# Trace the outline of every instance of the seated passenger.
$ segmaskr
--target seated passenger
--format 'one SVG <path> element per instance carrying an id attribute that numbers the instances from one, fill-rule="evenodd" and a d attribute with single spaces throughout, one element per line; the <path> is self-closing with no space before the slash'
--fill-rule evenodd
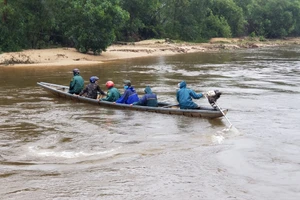
<path id="1" fill-rule="evenodd" d="M 100 99 L 104 101 L 114 102 L 120 98 L 121 96 L 121 95 L 118 89 L 114 87 L 114 83 L 111 81 L 107 81 L 106 84 L 107 90 L 108 88 L 107 97 L 105 98 Z"/>
<path id="2" fill-rule="evenodd" d="M 131 104 L 135 102 L 139 101 L 138 95 L 135 90 L 134 87 L 131 86 L 131 81 L 129 80 L 125 80 L 124 83 L 124 89 L 125 89 L 124 93 L 116 102 L 116 103 Z"/>
<path id="3" fill-rule="evenodd" d="M 101 89 L 99 86 L 97 81 L 100 79 L 96 76 L 92 76 L 91 78 L 90 76 L 90 82 L 86 87 L 85 89 L 81 91 L 79 95 L 82 96 L 82 95 L 86 95 L 86 97 L 94 99 L 97 99 L 98 92 L 102 95 L 106 95 Z"/>
<path id="4" fill-rule="evenodd" d="M 69 91 L 67 91 L 71 94 L 75 94 L 78 95 L 82 90 L 84 87 L 84 79 L 80 76 L 80 72 L 79 69 L 75 68 L 74 70 L 73 68 L 73 77 L 70 82 L 69 89 Z"/>
<path id="5" fill-rule="evenodd" d="M 198 109 L 199 107 L 197 104 L 192 101 L 192 98 L 196 99 L 200 99 L 204 95 L 201 93 L 198 94 L 193 91 L 193 90 L 186 88 L 186 82 L 184 81 L 182 81 L 178 84 L 180 89 L 177 92 L 176 96 L 179 103 L 180 109 Z"/>
<path id="6" fill-rule="evenodd" d="M 157 99 L 157 95 L 154 93 L 152 93 L 152 91 L 150 87 L 148 86 L 146 86 L 145 91 L 144 89 L 145 95 L 137 102 L 135 102 L 131 105 L 137 105 L 153 107 L 157 107 L 158 105 Z"/>

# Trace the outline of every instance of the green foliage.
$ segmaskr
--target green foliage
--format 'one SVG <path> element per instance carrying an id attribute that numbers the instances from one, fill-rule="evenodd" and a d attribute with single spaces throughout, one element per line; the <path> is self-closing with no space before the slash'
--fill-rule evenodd
<path id="1" fill-rule="evenodd" d="M 262 36 L 260 36 L 259 39 L 259 41 L 266 41 L 266 38 Z"/>
<path id="2" fill-rule="evenodd" d="M 87 0 L 78 0 L 74 1 L 71 1 L 67 13 L 71 18 L 67 19 L 68 29 L 65 34 L 74 42 L 75 48 L 84 53 L 91 51 L 95 54 L 98 54 L 105 50 L 114 41 L 116 36 L 115 32 L 118 27 L 123 25 L 123 24 L 128 17 L 128 14 L 117 5 L 118 1 L 106 0 L 105 1 L 101 0 Z"/>
<path id="3" fill-rule="evenodd" d="M 271 1 L 266 4 L 266 15 L 269 20 L 268 19 L 268 24 L 266 24 L 267 30 L 266 28 L 267 36 L 267 37 L 272 38 L 284 37 L 288 35 L 294 27 L 293 13 L 289 10 L 290 5 L 285 1 L 273 0 L 275 1 Z"/>
<path id="4" fill-rule="evenodd" d="M 232 35 L 231 33 L 231 29 L 226 19 L 222 16 L 221 17 L 217 16 L 216 16 L 211 13 L 207 18 L 205 22 L 205 33 L 204 37 L 206 38 L 215 37 L 231 37 Z"/>
<path id="5" fill-rule="evenodd" d="M 121 30 L 123 34 L 122 35 L 121 40 L 123 39 L 131 41 L 137 41 L 143 39 L 154 38 L 160 35 L 160 33 L 162 30 L 159 24 L 159 11 L 161 4 L 159 0 L 121 0 L 121 4 L 122 8 L 128 12 L 130 16 L 129 20 Z"/>
<path id="6" fill-rule="evenodd" d="M 18 36 L 15 32 L 11 32 L 9 31 L 13 29 L 10 29 L 6 26 L 4 24 L 0 24 L 0 47 L 1 51 L 7 52 L 12 51 L 20 51 L 21 49 L 21 43 Z"/>
<path id="7" fill-rule="evenodd" d="M 5 52 L 8 51 L 17 51 L 21 49 L 22 45 L 20 39 L 22 34 L 19 25 L 18 21 L 15 16 L 17 16 L 17 13 L 13 6 L 9 5 L 4 5 L 2 1 L 0 4 L 0 12 L 2 16 L 2 21 L 0 21 L 0 46 L 1 50 Z M 5 16 L 5 22 L 3 19 L 4 14 Z"/>
<path id="8" fill-rule="evenodd" d="M 47 1 L 33 0 L 26 1 L 19 1 L 17 5 L 14 6 L 18 14 L 16 16 L 20 24 L 19 25 L 22 31 L 22 36 L 27 39 L 22 41 L 26 47 L 33 48 L 44 48 L 49 41 L 51 33 L 51 31 L 55 25 L 53 17 L 47 8 L 48 8 Z"/>
<path id="9" fill-rule="evenodd" d="M 266 1 L 260 0 L 254 0 L 248 6 L 249 13 L 246 17 L 248 24 L 247 28 L 249 32 L 254 32 L 259 35 L 269 38 L 281 38 L 287 36 L 295 32 L 296 27 L 299 27 L 300 19 L 299 21 L 300 5 L 299 1 L 291 0 L 284 0 L 286 1 L 278 0 L 270 0 Z"/>
<path id="10" fill-rule="evenodd" d="M 213 37 L 236 37 L 249 35 L 254 38 L 258 36 L 261 41 L 267 38 L 279 38 L 291 36 L 300 36 L 300 0 L 294 0 L 170 0 L 57 0 L 53 1 L 39 0 L 6 0 L 7 4 L 0 0 L 0 51 L 17 51 L 30 48 L 44 48 L 55 45 L 74 47 L 84 53 L 91 51 L 95 54 L 99 54 L 116 40 L 131 41 L 154 38 L 169 38 L 173 40 L 190 41 L 206 41 Z"/>
<path id="11" fill-rule="evenodd" d="M 238 6 L 237 5 L 234 1 L 235 0 L 214 0 L 210 7 L 211 10 L 214 15 L 219 16 L 220 20 L 222 17 L 222 23 L 225 27 L 222 29 L 228 29 L 227 25 L 229 25 L 230 30 L 233 36 L 236 37 L 240 36 L 244 34 L 244 27 L 246 23 L 245 19 L 244 21 L 243 9 Z M 228 31 L 229 30 L 225 31 L 228 32 Z"/>
<path id="12" fill-rule="evenodd" d="M 53 19 L 49 14 L 49 13 L 46 9 L 46 1 L 32 0 L 26 1 L 8 1 L 7 5 L 3 6 L 2 13 L 5 13 L 6 17 L 6 21 L 2 20 L 1 25 L 1 37 L 0 41 L 1 47 L 4 51 L 17 51 L 21 49 L 32 48 L 44 48 L 48 43 L 50 39 L 51 31 L 55 25 Z"/>
<path id="13" fill-rule="evenodd" d="M 178 39 L 188 41 L 199 41 L 203 40 L 203 27 L 208 11 L 208 4 L 207 0 L 163 0 L 162 7 L 160 11 L 161 20 L 163 24 L 165 32 L 165 35 L 163 36 L 174 39 Z"/>
<path id="14" fill-rule="evenodd" d="M 257 36 L 256 35 L 255 32 L 252 32 L 252 34 L 251 32 L 249 36 L 253 38 Z"/>

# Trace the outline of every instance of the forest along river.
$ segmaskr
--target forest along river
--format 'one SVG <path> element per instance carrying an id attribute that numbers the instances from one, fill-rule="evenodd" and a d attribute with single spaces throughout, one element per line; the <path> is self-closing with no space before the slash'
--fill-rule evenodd
<path id="1" fill-rule="evenodd" d="M 200 53 L 161 57 L 147 58 L 113 62 L 96 67 L 78 67 L 87 84 L 90 76 L 97 75 L 100 79 L 99 83 L 102 88 L 107 80 L 113 80 L 118 88 L 122 90 L 122 79 L 130 79 L 141 97 L 145 85 L 150 85 L 157 94 L 160 101 L 176 102 L 175 95 L 177 84 L 180 80 L 185 80 L 190 88 L 200 92 L 216 89 L 224 92 L 218 102 L 221 107 L 230 109 L 227 116 L 234 127 L 228 131 L 224 130 L 229 124 L 225 118 L 213 120 L 132 111 L 116 110 L 56 98 L 37 86 L 36 82 L 42 81 L 68 85 L 72 75 L 71 71 L 75 67 L 17 67 L 9 66 L 0 68 L 0 104 L 1 108 L 0 123 L 0 195 L 2 199 L 139 199 L 147 200 L 158 199 L 201 199 L 222 200 L 226 199 L 261 200 L 275 199 L 296 200 L 300 199 L 300 124 L 300 47 L 276 47 L 216 53 Z M 194 100 L 200 105 L 209 106 L 207 99 Z"/>

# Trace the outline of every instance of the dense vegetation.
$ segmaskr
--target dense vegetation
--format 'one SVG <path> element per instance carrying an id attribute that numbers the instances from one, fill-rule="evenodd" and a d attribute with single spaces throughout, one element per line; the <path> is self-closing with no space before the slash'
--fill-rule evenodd
<path id="1" fill-rule="evenodd" d="M 1 17 L 0 26 L 0 51 L 17 51 L 21 49 L 38 48 L 45 48 L 51 46 L 65 46 L 74 47 L 84 53 L 90 51 L 100 53 L 115 41 L 135 41 L 153 38 L 167 38 L 178 40 L 201 42 L 213 37 L 227 37 L 258 36 L 262 38 L 280 38 L 300 35 L 300 0 L 57 0 L 53 1 L 43 0 L 0 0 L 0 13 Z"/>

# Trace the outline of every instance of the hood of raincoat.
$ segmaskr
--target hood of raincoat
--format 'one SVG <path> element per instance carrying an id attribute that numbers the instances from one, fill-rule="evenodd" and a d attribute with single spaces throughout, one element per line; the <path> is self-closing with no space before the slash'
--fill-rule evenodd
<path id="1" fill-rule="evenodd" d="M 130 91 L 135 93 L 136 92 L 135 88 L 131 86 L 132 87 L 129 87 L 125 90 L 130 90 Z"/>
<path id="2" fill-rule="evenodd" d="M 144 90 L 145 93 L 148 94 L 152 94 L 152 91 L 150 87 L 148 86 L 146 86 L 146 88 Z"/>
<path id="3" fill-rule="evenodd" d="M 185 81 L 181 81 L 179 84 L 179 88 L 181 89 L 182 88 L 186 88 L 186 82 Z"/>

